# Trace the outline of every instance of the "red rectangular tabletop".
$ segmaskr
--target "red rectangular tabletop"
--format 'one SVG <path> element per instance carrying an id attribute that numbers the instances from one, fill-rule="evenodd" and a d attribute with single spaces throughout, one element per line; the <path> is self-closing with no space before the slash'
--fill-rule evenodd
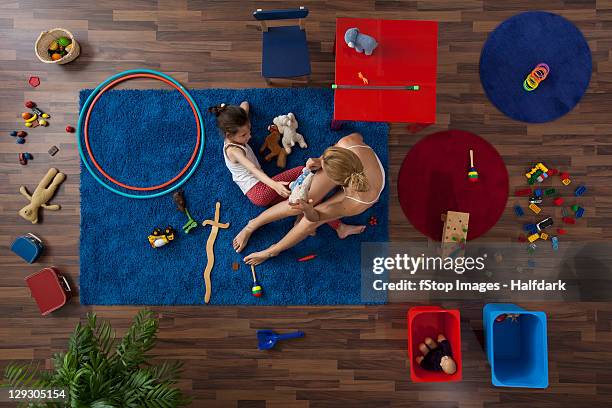
<path id="1" fill-rule="evenodd" d="M 403 122 L 428 124 L 435 123 L 437 46 L 438 24 L 434 21 L 390 20 L 350 18 L 338 18 L 336 22 L 336 43 L 335 84 L 340 85 L 364 85 L 358 75 L 359 71 L 369 80 L 369 86 L 402 86 L 417 85 L 421 88 L 417 91 L 407 90 L 382 90 L 336 89 L 334 101 L 334 120 L 378 121 L 385 122 Z M 357 27 L 360 32 L 374 37 L 378 41 L 378 46 L 370 57 L 357 52 L 345 43 L 344 34 L 347 28 Z"/>

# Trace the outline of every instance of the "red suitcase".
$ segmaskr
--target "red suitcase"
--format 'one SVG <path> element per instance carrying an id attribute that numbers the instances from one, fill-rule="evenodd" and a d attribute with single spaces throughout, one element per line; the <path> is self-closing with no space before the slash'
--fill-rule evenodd
<path id="1" fill-rule="evenodd" d="M 71 296 L 71 289 L 66 279 L 53 267 L 48 267 L 26 277 L 25 280 L 29 287 L 31 292 L 31 296 L 35 299 L 42 315 L 46 315 L 55 310 L 63 306 Z"/>

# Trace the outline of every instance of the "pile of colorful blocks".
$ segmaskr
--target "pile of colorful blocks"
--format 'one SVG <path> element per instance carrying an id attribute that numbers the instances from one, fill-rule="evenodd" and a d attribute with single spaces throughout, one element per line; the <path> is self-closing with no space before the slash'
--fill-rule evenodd
<path id="1" fill-rule="evenodd" d="M 576 223 L 576 219 L 584 216 L 585 209 L 576 204 L 568 208 L 574 213 L 572 217 L 567 208 L 563 206 L 564 200 L 555 188 L 538 188 L 534 189 L 530 188 L 520 189 L 515 191 L 515 196 L 520 197 L 528 197 L 528 208 L 536 215 L 540 214 L 542 210 L 541 206 L 545 198 L 552 198 L 552 204 L 556 207 L 561 207 L 562 212 L 562 216 L 561 220 L 563 224 L 572 225 Z M 524 223 L 523 228 L 528 235 L 522 234 L 518 237 L 519 242 L 528 242 L 528 251 L 530 254 L 536 251 L 536 240 L 550 240 L 553 249 L 557 251 L 559 244 L 558 235 L 563 235 L 568 232 L 563 228 L 556 228 L 556 234 L 544 231 L 554 225 L 554 221 L 552 217 L 546 217 L 536 223 Z M 540 184 L 545 180 L 552 176 L 559 174 L 563 187 L 571 184 L 571 180 L 569 174 L 565 172 L 559 173 L 558 169 L 548 168 L 540 161 L 525 174 L 529 185 Z M 587 189 L 584 185 L 580 185 L 574 190 L 574 197 L 580 197 L 586 193 Z M 514 207 L 514 211 L 517 216 L 521 217 L 525 215 L 523 208 L 517 203 Z"/>

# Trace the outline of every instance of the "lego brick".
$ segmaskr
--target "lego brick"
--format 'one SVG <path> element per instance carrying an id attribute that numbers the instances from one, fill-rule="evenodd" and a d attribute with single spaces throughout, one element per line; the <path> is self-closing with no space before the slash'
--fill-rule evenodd
<path id="1" fill-rule="evenodd" d="M 541 211 L 541 210 L 537 205 L 532 203 L 532 204 L 529 205 L 529 207 L 535 214 L 539 214 Z"/>

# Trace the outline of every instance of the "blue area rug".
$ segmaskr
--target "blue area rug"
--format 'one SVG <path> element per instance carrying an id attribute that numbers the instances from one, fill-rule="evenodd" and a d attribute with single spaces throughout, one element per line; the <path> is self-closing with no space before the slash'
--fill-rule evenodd
<path id="1" fill-rule="evenodd" d="M 580 30 L 565 18 L 551 13 L 534 11 L 516 15 L 501 23 L 489 36 L 482 50 L 480 61 L 480 80 L 489 100 L 503 113 L 516 120 L 532 123 L 540 123 L 552 121 L 566 114 L 578 103 L 588 87 L 592 69 L 591 53 L 587 43 Z M 551 68 L 548 77 L 534 90 L 530 92 L 523 89 L 523 82 L 527 76 L 539 63 L 546 63 Z"/>
<path id="2" fill-rule="evenodd" d="M 258 278 L 264 289 L 264 296 L 258 299 L 251 295 L 251 272 L 241 261 L 246 254 L 263 249 L 280 239 L 292 226 L 294 220 L 290 219 L 267 225 L 253 235 L 243 255 L 236 254 L 231 245 L 232 239 L 248 221 L 264 210 L 251 204 L 232 181 L 222 157 L 223 140 L 216 128 L 213 115 L 206 114 L 206 140 L 204 157 L 198 169 L 183 187 L 189 211 L 196 220 L 213 219 L 216 200 L 221 202 L 220 221 L 230 223 L 230 229 L 220 229 L 215 246 L 216 261 L 212 274 L 212 304 L 310 305 L 361 304 L 360 253 L 361 242 L 388 242 L 388 187 L 383 193 L 379 203 L 362 215 L 344 220 L 348 223 L 365 225 L 372 214 L 378 218 L 378 226 L 368 226 L 363 234 L 339 240 L 333 230 L 326 225 L 320 227 L 316 235 L 256 268 Z M 203 304 L 204 291 L 203 272 L 206 263 L 205 244 L 211 229 L 200 225 L 187 236 L 180 230 L 187 218 L 175 208 L 171 194 L 148 200 L 128 199 L 112 193 L 100 186 L 81 164 L 80 298 L 82 304 Z M 195 121 L 186 101 L 175 91 L 145 90 L 115 90 L 104 94 L 94 109 L 89 129 L 92 149 L 99 163 L 110 175 L 127 184 L 152 185 L 170 179 L 185 165 L 195 146 Z M 304 164 L 308 157 L 316 157 L 341 137 L 352 132 L 360 132 L 377 153 L 386 168 L 388 160 L 387 143 L 388 125 L 379 123 L 346 123 L 341 131 L 336 132 L 329 129 L 333 106 L 333 92 L 325 89 L 210 89 L 190 91 L 203 112 L 209 106 L 223 102 L 237 104 L 244 100 L 250 101 L 253 138 L 250 143 L 256 153 L 268 133 L 266 129 L 276 115 L 294 112 L 299 122 L 298 131 L 304 135 L 309 147 L 304 150 L 296 147 L 288 159 L 287 168 Z M 171 225 L 178 231 L 175 241 L 159 249 L 150 248 L 147 238 L 153 228 Z M 260 158 L 265 171 L 271 176 L 281 171 L 272 163 L 266 163 Z M 296 262 L 298 258 L 312 253 L 318 254 L 314 261 Z M 82 105 L 92 90 L 82 90 L 79 98 Z M 232 271 L 232 262 L 241 262 L 239 271 Z"/>

